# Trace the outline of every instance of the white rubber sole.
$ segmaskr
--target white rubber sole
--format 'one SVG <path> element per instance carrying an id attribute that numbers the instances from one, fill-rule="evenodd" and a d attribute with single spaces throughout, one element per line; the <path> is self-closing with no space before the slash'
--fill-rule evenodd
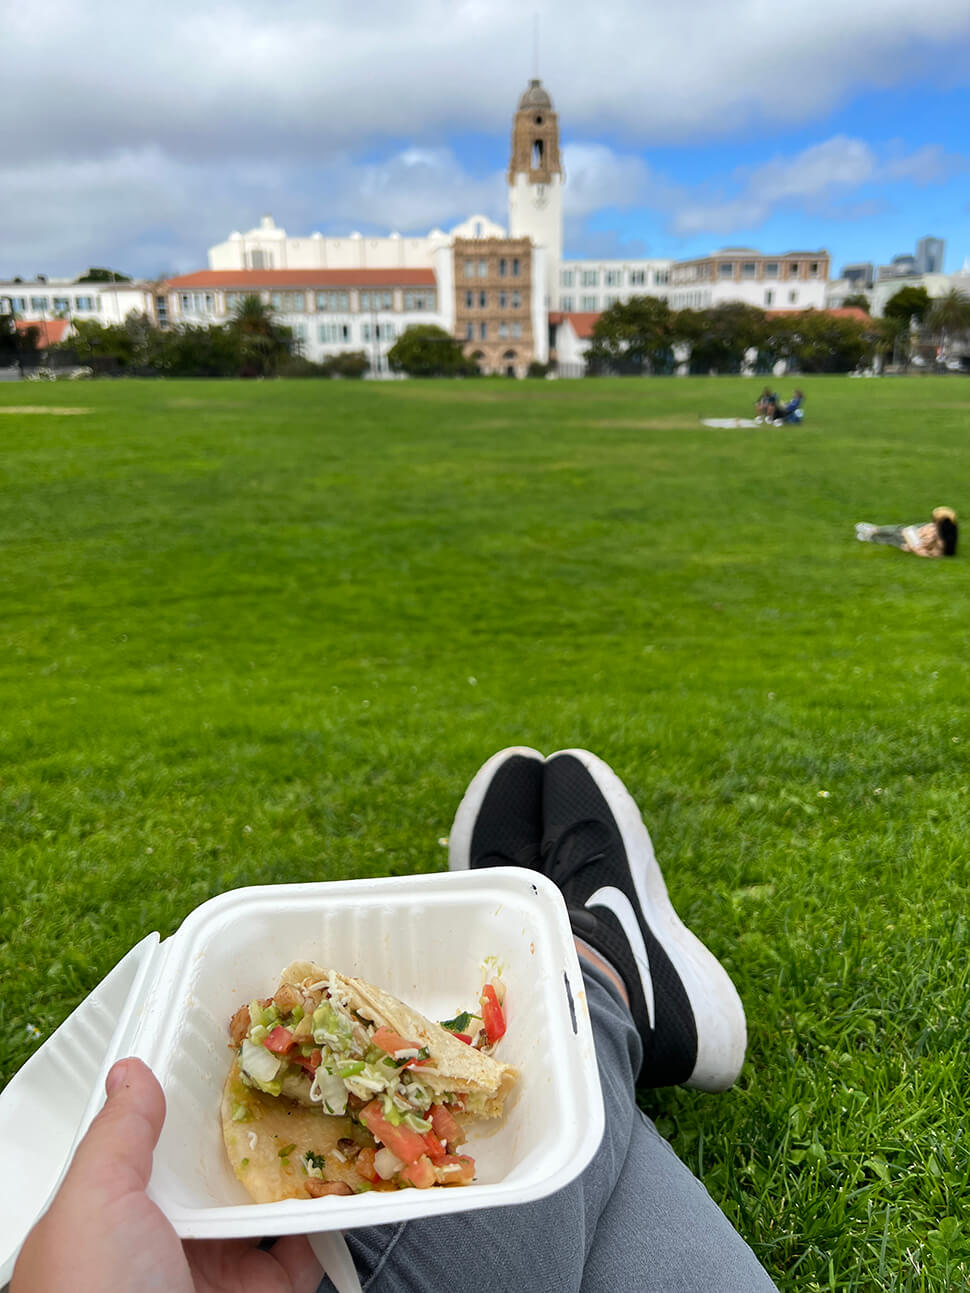
<path id="1" fill-rule="evenodd" d="M 747 1036 L 744 1009 L 737 990 L 723 966 L 678 917 L 671 902 L 647 830 L 638 807 L 620 778 L 603 760 L 586 750 L 566 749 L 555 753 L 574 756 L 590 773 L 614 815 L 626 849 L 631 881 L 648 923 L 681 978 L 696 1019 L 698 1056 L 690 1076 L 682 1085 L 713 1092 L 727 1090 L 734 1084 L 743 1066 Z"/>
<path id="2" fill-rule="evenodd" d="M 472 779 L 457 809 L 449 837 L 448 853 L 449 871 L 469 869 L 471 840 L 477 818 L 485 795 L 500 765 L 515 755 L 534 758 L 540 763 L 544 762 L 544 755 L 529 747 L 509 747 L 496 753 L 485 762 Z"/>

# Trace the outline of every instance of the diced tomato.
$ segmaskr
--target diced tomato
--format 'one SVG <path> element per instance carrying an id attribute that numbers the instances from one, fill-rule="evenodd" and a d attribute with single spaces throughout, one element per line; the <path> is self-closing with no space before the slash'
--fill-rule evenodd
<path id="1" fill-rule="evenodd" d="M 504 1014 L 493 985 L 489 982 L 483 988 L 480 998 L 483 1022 L 488 1042 L 492 1044 L 498 1041 L 506 1033 L 506 1023 Z"/>
<path id="2" fill-rule="evenodd" d="M 264 1044 L 267 1049 L 277 1054 L 284 1054 L 294 1045 L 294 1036 L 292 1032 L 281 1025 L 276 1025 L 264 1040 Z"/>
<path id="3" fill-rule="evenodd" d="M 471 1036 L 467 1034 L 463 1033 L 458 1033 L 454 1034 L 458 1039 L 466 1044 L 471 1045 L 473 1040 Z"/>
<path id="4" fill-rule="evenodd" d="M 447 1154 L 431 1160 L 436 1182 L 440 1185 L 464 1185 L 469 1184 L 473 1181 L 475 1173 L 475 1166 L 474 1159 L 467 1155 L 457 1155 Z"/>
<path id="5" fill-rule="evenodd" d="M 410 1050 L 421 1050 L 420 1043 L 407 1040 L 389 1028 L 381 1026 L 374 1033 L 372 1039 L 373 1044 L 393 1056 L 398 1052 Z"/>
<path id="6" fill-rule="evenodd" d="M 355 1160 L 355 1168 L 362 1178 L 372 1183 L 381 1180 L 375 1168 L 375 1150 L 369 1146 L 361 1149 Z"/>
<path id="7" fill-rule="evenodd" d="M 454 1147 L 463 1143 L 465 1138 L 460 1125 L 446 1106 L 435 1104 L 430 1107 L 429 1115 L 432 1121 L 432 1126 L 434 1133 L 439 1140 Z"/>
<path id="8" fill-rule="evenodd" d="M 374 1100 L 360 1112 L 360 1120 L 376 1139 L 385 1145 L 405 1164 L 412 1164 L 426 1152 L 426 1145 L 422 1135 L 405 1126 L 395 1126 L 386 1119 L 379 1101 Z"/>
<path id="9" fill-rule="evenodd" d="M 423 1134 L 427 1154 L 433 1159 L 446 1153 L 446 1148 L 439 1139 L 433 1129 Z"/>
<path id="10" fill-rule="evenodd" d="M 435 1170 L 430 1160 L 426 1155 L 422 1155 L 414 1162 L 403 1168 L 397 1179 L 404 1184 L 413 1186 L 419 1189 L 429 1188 L 436 1183 L 436 1177 Z"/>
<path id="11" fill-rule="evenodd" d="M 288 1059 L 293 1063 L 298 1064 L 311 1074 L 315 1073 L 321 1062 L 322 1058 L 322 1054 L 320 1049 L 314 1049 L 309 1056 L 305 1056 L 298 1052 L 288 1055 Z"/>

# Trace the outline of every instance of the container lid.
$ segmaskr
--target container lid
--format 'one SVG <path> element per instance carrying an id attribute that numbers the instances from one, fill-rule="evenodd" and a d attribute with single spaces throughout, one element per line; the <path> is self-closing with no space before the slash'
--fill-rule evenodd
<path id="1" fill-rule="evenodd" d="M 131 949 L 17 1072 L 0 1095 L 0 1287 L 10 1280 L 16 1258 L 31 1228 L 46 1209 L 68 1167 L 76 1144 L 103 1103 L 104 1079 L 112 1061 L 122 1052 L 130 1035 L 159 950 L 159 934 L 152 933 Z"/>

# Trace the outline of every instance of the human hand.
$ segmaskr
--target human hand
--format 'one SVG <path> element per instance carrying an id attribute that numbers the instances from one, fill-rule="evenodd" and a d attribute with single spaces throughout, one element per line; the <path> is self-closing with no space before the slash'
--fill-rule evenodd
<path id="1" fill-rule="evenodd" d="M 69 1170 L 47 1213 L 32 1230 L 17 1261 L 10 1293 L 238 1293 L 313 1293 L 324 1276 L 304 1236 L 282 1237 L 269 1252 L 258 1249 L 258 1240 L 181 1241 L 161 1210 L 146 1195 L 153 1155 L 165 1116 L 165 1097 L 151 1070 L 134 1058 L 114 1064 L 106 1079 L 107 1101 L 78 1147 Z"/>

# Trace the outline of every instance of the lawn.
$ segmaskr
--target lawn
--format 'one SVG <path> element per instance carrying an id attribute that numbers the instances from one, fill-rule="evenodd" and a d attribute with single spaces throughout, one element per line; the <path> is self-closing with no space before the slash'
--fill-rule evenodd
<path id="1" fill-rule="evenodd" d="M 447 865 L 442 842 L 465 784 L 487 755 L 507 744 L 590 747 L 616 768 L 645 812 L 677 909 L 731 970 L 749 1012 L 749 1061 L 732 1094 L 645 1093 L 644 1104 L 785 1289 L 947 1289 L 970 1280 L 968 1117 L 970 1018 L 967 893 L 970 781 L 966 711 L 970 556 L 934 563 L 854 542 L 854 521 L 919 521 L 939 502 L 968 512 L 970 382 L 954 379 L 805 378 L 807 420 L 801 429 L 706 430 L 699 415 L 746 415 L 761 384 L 753 380 L 406 383 L 113 383 L 0 387 L 0 406 L 82 406 L 83 414 L 0 414 L 0 534 L 4 544 L 0 670 L 0 1073 L 7 1078 L 132 944 L 154 928 L 167 935 L 203 899 L 235 885 L 432 871 Z"/>

